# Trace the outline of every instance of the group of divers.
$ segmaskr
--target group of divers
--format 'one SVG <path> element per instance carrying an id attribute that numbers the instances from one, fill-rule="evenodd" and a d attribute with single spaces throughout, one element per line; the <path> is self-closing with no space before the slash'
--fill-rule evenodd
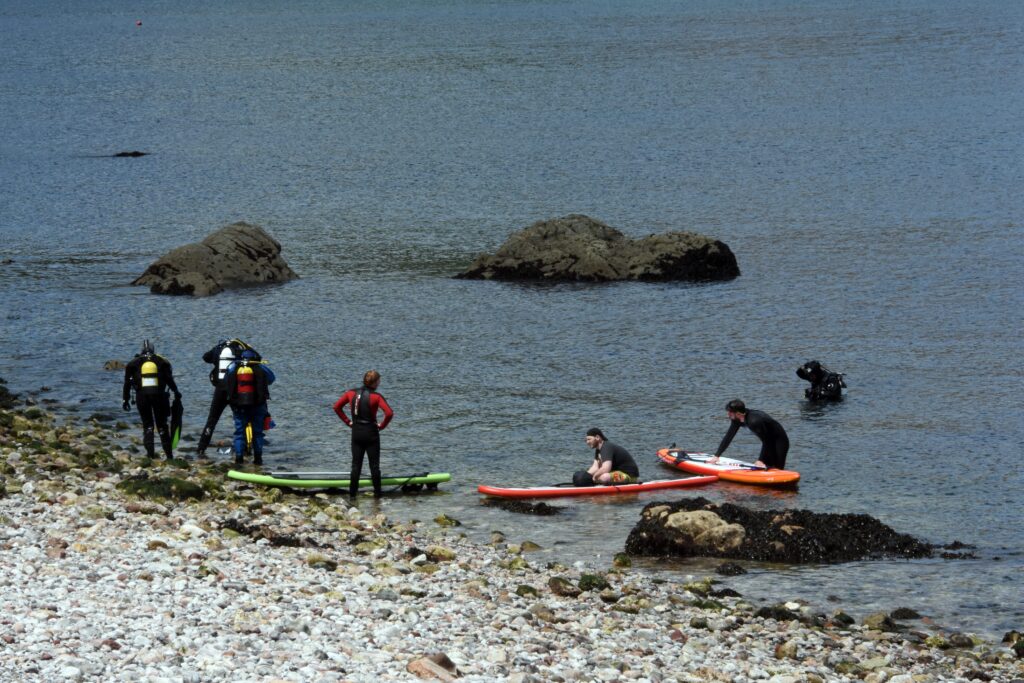
<path id="1" fill-rule="evenodd" d="M 232 447 L 235 464 L 242 464 L 246 453 L 251 452 L 253 464 L 261 466 L 265 431 L 274 425 L 268 410 L 269 387 L 276 379 L 269 365 L 253 347 L 239 339 L 222 339 L 202 356 L 203 361 L 212 365 L 209 377 L 213 390 L 209 412 L 196 448 L 197 458 L 205 458 L 215 428 L 226 407 L 231 407 L 234 424 Z M 133 400 L 142 421 L 144 446 L 148 457 L 155 458 L 155 434 L 159 436 L 166 459 L 172 459 L 175 444 L 168 424 L 172 414 L 171 394 L 179 411 L 181 395 L 174 379 L 171 362 L 156 353 L 153 343 L 146 339 L 140 352 L 125 366 L 122 408 L 130 412 Z M 380 434 L 395 414 L 378 390 L 381 376 L 375 369 L 364 374 L 361 386 L 346 391 L 333 405 L 334 412 L 351 431 L 352 462 L 349 483 L 351 497 L 357 494 L 364 458 L 369 461 L 374 497 L 382 496 L 380 464 Z M 790 443 L 787 434 L 779 422 L 763 411 L 747 408 L 742 400 L 733 399 L 724 407 L 731 424 L 708 464 L 714 464 L 728 447 L 741 426 L 745 426 L 761 440 L 761 451 L 754 466 L 769 469 L 784 469 Z M 625 448 L 608 440 L 600 428 L 587 429 L 585 440 L 588 447 L 594 449 L 594 459 L 588 470 L 575 472 L 573 483 L 578 486 L 630 484 L 639 481 L 639 469 L 635 460 Z M 797 375 L 812 384 L 804 393 L 809 400 L 838 400 L 845 385 L 842 374 L 833 372 L 816 361 L 809 361 L 797 369 Z"/>

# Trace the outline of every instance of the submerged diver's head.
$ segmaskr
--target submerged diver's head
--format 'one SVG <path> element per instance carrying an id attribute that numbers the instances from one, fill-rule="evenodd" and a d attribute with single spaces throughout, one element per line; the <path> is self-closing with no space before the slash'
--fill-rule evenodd
<path id="1" fill-rule="evenodd" d="M 813 360 L 806 363 L 797 369 L 796 373 L 800 378 L 813 384 L 820 382 L 825 373 L 819 361 Z"/>

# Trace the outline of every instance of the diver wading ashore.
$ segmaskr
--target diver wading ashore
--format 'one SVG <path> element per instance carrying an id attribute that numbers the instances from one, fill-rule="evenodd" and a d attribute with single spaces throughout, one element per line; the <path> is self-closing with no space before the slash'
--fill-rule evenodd
<path id="1" fill-rule="evenodd" d="M 264 428 L 268 410 L 267 403 L 270 398 L 269 387 L 277 378 L 265 361 L 257 359 L 257 353 L 249 348 L 241 352 L 241 358 L 228 366 L 223 382 L 227 401 L 232 410 L 234 422 L 233 450 L 235 463 L 240 465 L 244 460 L 244 455 L 251 451 L 254 465 L 261 465 L 264 441 Z"/>
<path id="2" fill-rule="evenodd" d="M 177 401 L 182 397 L 173 378 L 172 366 L 168 360 L 156 354 L 153 343 L 146 339 L 139 354 L 125 366 L 122 394 L 123 399 L 122 406 L 125 413 L 130 411 L 130 404 L 133 399 L 142 422 L 144 446 L 149 458 L 155 458 L 155 444 L 154 431 L 158 432 L 165 457 L 170 460 L 173 456 L 172 436 L 168 426 L 171 409 L 168 392 L 172 391 Z"/>
<path id="3" fill-rule="evenodd" d="M 209 379 L 213 387 L 213 393 L 207 419 L 196 449 L 198 458 L 204 457 L 219 419 L 228 404 L 228 398 L 224 384 L 224 380 L 229 368 L 233 362 L 241 359 L 243 350 L 253 351 L 254 359 L 258 361 L 262 359 L 259 353 L 252 347 L 238 338 L 229 340 L 221 340 L 212 348 L 203 354 L 202 361 L 214 365 L 209 374 Z"/>

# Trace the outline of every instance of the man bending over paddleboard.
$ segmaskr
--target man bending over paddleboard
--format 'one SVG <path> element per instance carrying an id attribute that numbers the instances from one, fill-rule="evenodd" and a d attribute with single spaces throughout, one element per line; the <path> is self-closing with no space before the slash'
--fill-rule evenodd
<path id="1" fill-rule="evenodd" d="M 608 485 L 636 483 L 639 478 L 638 466 L 630 454 L 622 447 L 606 440 L 605 436 L 599 428 L 591 428 L 586 433 L 585 440 L 588 446 L 595 450 L 595 459 L 588 471 L 595 484 Z"/>
<path id="2" fill-rule="evenodd" d="M 736 399 L 730 401 L 726 406 L 727 414 L 731 421 L 730 427 L 718 447 L 713 458 L 707 460 L 707 464 L 715 464 L 728 447 L 741 425 L 745 426 L 761 440 L 762 446 L 758 460 L 753 465 L 770 469 L 784 469 L 789 447 L 788 437 L 781 424 L 766 413 L 758 410 L 747 409 L 743 401 Z"/>

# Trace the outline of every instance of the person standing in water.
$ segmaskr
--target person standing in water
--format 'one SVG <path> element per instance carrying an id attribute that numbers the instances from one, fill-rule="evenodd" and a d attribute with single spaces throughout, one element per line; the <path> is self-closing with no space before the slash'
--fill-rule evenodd
<path id="1" fill-rule="evenodd" d="M 346 391 L 333 406 L 333 410 L 344 423 L 351 428 L 351 444 L 352 460 L 350 478 L 350 497 L 356 497 L 364 456 L 368 456 L 372 482 L 375 498 L 382 495 L 380 464 L 380 432 L 387 427 L 394 414 L 384 397 L 376 391 L 379 386 L 381 375 L 375 370 L 370 370 L 364 374 L 362 387 Z M 378 412 L 384 412 L 382 422 L 377 422 Z M 351 417 L 344 412 L 347 405 Z"/>
<path id="2" fill-rule="evenodd" d="M 734 399 L 726 405 L 727 414 L 731 421 L 730 427 L 718 447 L 713 458 L 707 460 L 707 464 L 715 464 L 729 446 L 740 426 L 745 426 L 761 440 L 762 448 L 758 459 L 753 465 L 770 469 L 784 469 L 790 444 L 786 433 L 781 424 L 766 413 L 758 410 L 747 409 L 742 400 Z"/>
<path id="3" fill-rule="evenodd" d="M 236 464 L 242 464 L 247 443 L 246 434 L 246 426 L 251 424 L 253 464 L 262 465 L 265 419 L 268 412 L 267 402 L 270 398 L 269 386 L 275 382 L 276 376 L 265 361 L 259 360 L 254 350 L 247 349 L 241 353 L 241 358 L 228 366 L 223 382 L 226 399 L 232 410 L 234 422 L 233 450 Z"/>
<path id="4" fill-rule="evenodd" d="M 140 353 L 126 365 L 122 392 L 123 398 L 122 407 L 126 412 L 130 411 L 130 398 L 133 391 L 135 395 L 135 403 L 143 424 L 144 444 L 147 455 L 152 460 L 155 456 L 155 430 L 159 433 L 162 448 L 167 459 L 173 458 L 172 440 L 168 427 L 168 420 L 170 413 L 168 390 L 172 391 L 176 399 L 180 399 L 181 395 L 174 381 L 172 367 L 168 360 L 156 354 L 152 343 L 146 339 Z"/>
<path id="5" fill-rule="evenodd" d="M 221 340 L 202 356 L 203 361 L 214 366 L 211 370 L 209 376 L 210 381 L 213 386 L 213 393 L 206 423 L 200 436 L 196 451 L 199 458 L 206 458 L 205 454 L 213 435 L 216 426 L 225 408 L 229 404 L 223 381 L 231 364 L 241 359 L 242 351 L 251 350 L 255 355 L 255 360 L 261 360 L 260 355 L 246 343 L 238 339 L 231 340 Z"/>

